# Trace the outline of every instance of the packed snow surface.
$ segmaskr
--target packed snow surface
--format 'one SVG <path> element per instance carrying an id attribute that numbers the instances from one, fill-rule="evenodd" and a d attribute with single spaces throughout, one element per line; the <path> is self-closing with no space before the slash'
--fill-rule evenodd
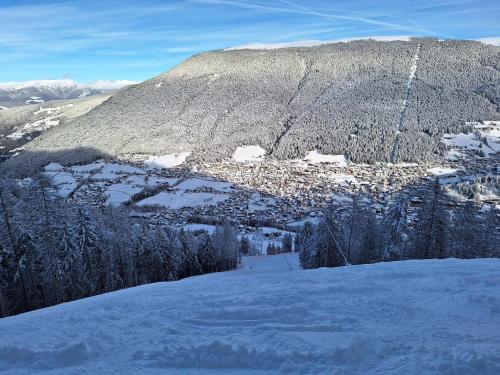
<path id="1" fill-rule="evenodd" d="M 248 162 L 259 161 L 263 160 L 266 154 L 267 153 L 265 149 L 257 145 L 250 145 L 248 146 L 242 146 L 238 147 L 233 154 L 233 160 L 241 163 Z"/>
<path id="2" fill-rule="evenodd" d="M 0 372 L 7 374 L 222 374 L 232 375 L 281 374 L 499 374 L 500 368 L 500 259 L 410 261 L 305 271 L 297 269 L 297 259 L 291 254 L 243 259 L 244 268 L 239 271 L 194 277 L 175 282 L 151 284 L 81 300 L 0 320 Z"/>

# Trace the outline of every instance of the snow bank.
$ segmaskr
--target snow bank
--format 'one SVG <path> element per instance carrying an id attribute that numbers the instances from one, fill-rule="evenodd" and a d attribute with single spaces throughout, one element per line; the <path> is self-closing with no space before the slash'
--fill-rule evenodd
<path id="1" fill-rule="evenodd" d="M 322 154 L 316 150 L 308 152 L 304 158 L 306 160 L 312 164 L 327 163 L 337 164 L 337 165 L 342 167 L 347 166 L 347 162 L 344 155 L 334 155 Z"/>
<path id="2" fill-rule="evenodd" d="M 190 154 L 190 152 L 183 152 L 179 153 L 168 154 L 161 156 L 151 156 L 146 160 L 144 161 L 144 165 L 148 168 L 157 169 L 168 168 L 172 168 L 183 164 L 187 158 Z"/>
<path id="3" fill-rule="evenodd" d="M 237 147 L 232 157 L 234 161 L 242 163 L 247 162 L 252 162 L 261 161 L 265 158 L 266 150 L 261 147 L 257 145 L 251 145 L 245 146 Z"/>
<path id="4" fill-rule="evenodd" d="M 500 374 L 498 322 L 500 318 L 500 259 L 410 261 L 305 271 L 297 269 L 296 254 L 272 256 L 244 258 L 242 271 L 206 275 L 173 282 L 151 284 L 72 302 L 0 320 L 0 371 L 11 374 L 213 374 L 249 375 L 266 374 L 368 374 Z"/>

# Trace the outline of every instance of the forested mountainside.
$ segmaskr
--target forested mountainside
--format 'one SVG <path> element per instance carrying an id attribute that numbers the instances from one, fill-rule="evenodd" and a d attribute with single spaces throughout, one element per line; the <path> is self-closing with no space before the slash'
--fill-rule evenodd
<path id="1" fill-rule="evenodd" d="M 17 154 L 21 151 L 24 145 L 45 132 L 75 118 L 83 115 L 99 105 L 104 101 L 109 98 L 110 94 L 102 94 L 88 97 L 69 100 L 64 100 L 21 106 L 10 108 L 4 108 L 0 110 L 0 163 L 5 159 Z"/>
<path id="2" fill-rule="evenodd" d="M 440 150 L 439 141 L 443 133 L 456 133 L 465 129 L 467 121 L 500 119 L 499 105 L 500 75 L 500 48 L 471 41 L 439 41 L 435 39 L 413 39 L 409 41 L 380 42 L 371 40 L 340 43 L 304 48 L 287 48 L 271 50 L 238 50 L 210 52 L 194 56 L 166 73 L 137 85 L 123 89 L 95 110 L 72 122 L 52 130 L 32 143 L 28 149 L 36 151 L 56 151 L 80 146 L 97 148 L 113 155 L 138 153 L 161 154 L 190 150 L 194 159 L 217 160 L 231 155 L 238 145 L 257 144 L 265 148 L 270 156 L 276 158 L 296 158 L 315 148 L 324 153 L 344 154 L 354 162 L 395 161 L 422 161 L 434 159 Z"/>

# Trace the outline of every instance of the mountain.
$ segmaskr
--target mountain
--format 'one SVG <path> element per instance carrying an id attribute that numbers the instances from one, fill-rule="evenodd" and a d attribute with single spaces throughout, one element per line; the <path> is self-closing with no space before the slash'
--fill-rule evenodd
<path id="1" fill-rule="evenodd" d="M 0 319 L 0 369 L 9 374 L 232 374 L 329 374 L 334 373 L 357 374 L 377 373 L 390 374 L 498 374 L 500 370 L 498 355 L 500 330 L 493 328 L 498 325 L 500 285 L 498 281 L 500 263 L 498 259 L 404 261 L 329 269 L 291 271 L 283 255 L 244 258 L 244 268 L 239 271 L 209 274 L 173 282 L 150 284 L 67 303 L 11 317 Z M 296 254 L 286 254 L 290 267 L 297 267 Z"/>
<path id="2" fill-rule="evenodd" d="M 50 130 L 66 122 L 76 118 L 86 113 L 99 105 L 110 97 L 110 93 L 97 95 L 69 100 L 51 101 L 51 102 L 20 106 L 10 108 L 0 107 L 0 162 L 20 153 L 25 145 L 41 134 Z"/>
<path id="3" fill-rule="evenodd" d="M 164 154 L 191 152 L 190 161 L 213 161 L 230 157 L 239 145 L 258 145 L 265 149 L 269 158 L 281 159 L 303 157 L 308 151 L 316 149 L 325 154 L 344 154 L 353 162 L 418 162 L 436 159 L 442 152 L 443 146 L 440 142 L 443 134 L 471 131 L 470 121 L 500 120 L 500 48 L 474 41 L 440 40 L 428 38 L 413 38 L 407 41 L 388 41 L 362 40 L 300 48 L 258 49 L 241 49 L 209 52 L 194 56 L 167 72 L 140 84 L 124 88 L 89 113 L 54 129 L 28 144 L 27 151 L 64 151 L 64 162 L 72 162 L 71 150 L 80 147 L 93 148 L 113 156 L 126 157 L 137 154 Z M 20 158 L 19 162 L 38 162 Z"/>
<path id="4" fill-rule="evenodd" d="M 70 79 L 65 79 L 61 80 L 51 80 L 31 81 L 18 83 L 14 82 L 6 83 L 0 83 L 0 107 L 13 107 L 28 104 L 38 104 L 50 101 L 57 100 L 81 98 L 93 95 L 105 93 L 135 82 L 129 81 L 97 81 L 88 85 L 81 85 Z"/>

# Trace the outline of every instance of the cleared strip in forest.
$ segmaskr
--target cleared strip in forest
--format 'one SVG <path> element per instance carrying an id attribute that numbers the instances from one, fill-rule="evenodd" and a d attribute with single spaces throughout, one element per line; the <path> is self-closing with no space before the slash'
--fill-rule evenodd
<path id="1" fill-rule="evenodd" d="M 403 126 L 406 115 L 407 107 L 411 92 L 412 84 L 415 77 L 418 66 L 418 62 L 420 58 L 421 43 L 419 43 L 414 56 L 409 78 L 407 82 L 405 98 L 401 109 L 399 122 L 393 147 L 391 154 L 391 163 L 394 163 L 396 160 L 399 143 L 400 136 Z"/>
<path id="2" fill-rule="evenodd" d="M 293 121 L 297 116 L 291 113 L 283 123 L 283 129 L 276 139 L 271 149 L 267 155 L 272 155 L 279 145 L 283 137 L 287 134 L 291 127 Z M 304 71 L 295 91 L 286 104 L 288 108 L 292 102 L 296 99 L 305 83 L 308 78 L 311 68 L 311 62 L 304 62 Z"/>

